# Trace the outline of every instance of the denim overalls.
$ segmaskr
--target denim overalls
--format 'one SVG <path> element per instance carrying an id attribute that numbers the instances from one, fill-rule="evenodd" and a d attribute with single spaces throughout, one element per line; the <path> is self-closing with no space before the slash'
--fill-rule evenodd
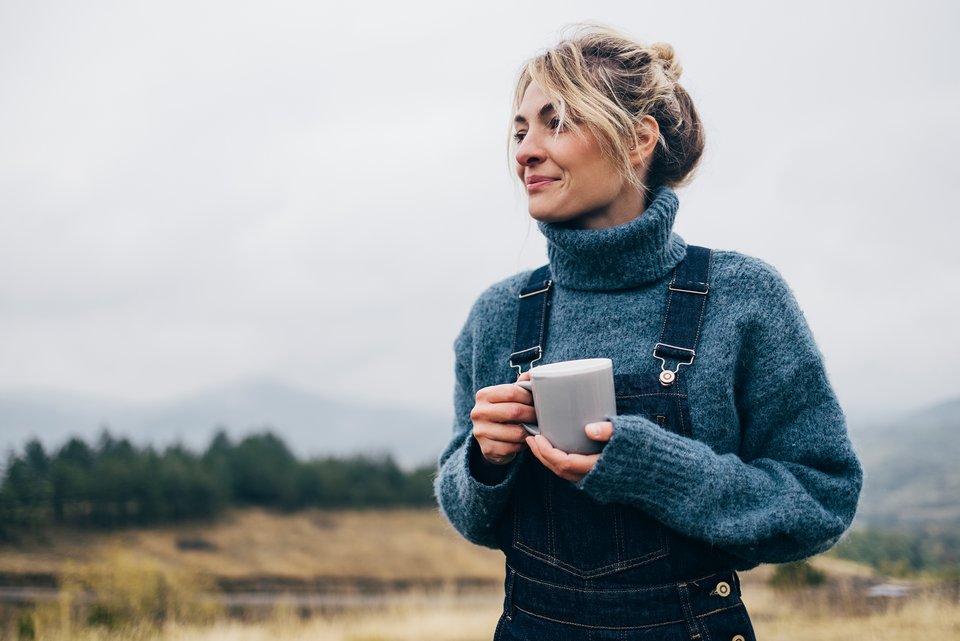
<path id="1" fill-rule="evenodd" d="M 522 462 L 508 507 L 497 523 L 497 537 L 507 561 L 504 610 L 495 632 L 495 640 L 590 641 L 618 640 L 697 641 L 749 641 L 756 638 L 740 598 L 739 579 L 733 570 L 735 558 L 672 530 L 640 510 L 626 505 L 600 503 L 544 467 L 535 457 L 527 455 Z M 651 357 L 660 361 L 660 375 L 616 374 L 617 414 L 646 416 L 659 427 L 688 437 L 692 435 L 685 383 L 679 368 L 692 365 L 709 288 L 711 251 L 690 245 L 685 259 L 675 268 L 667 293 L 668 301 L 660 335 Z M 514 350 L 509 364 L 519 371 L 540 359 L 547 334 L 551 289 L 549 265 L 535 271 L 521 291 Z M 638 482 L 642 482 L 643 460 L 636 461 Z"/>

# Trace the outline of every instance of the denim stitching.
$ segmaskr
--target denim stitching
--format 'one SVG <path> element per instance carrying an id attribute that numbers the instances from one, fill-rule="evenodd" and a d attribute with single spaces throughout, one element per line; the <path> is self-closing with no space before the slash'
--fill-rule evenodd
<path id="1" fill-rule="evenodd" d="M 586 571 L 582 569 L 564 562 L 554 556 L 549 555 L 528 546 L 521 541 L 515 539 L 514 546 L 525 553 L 554 567 L 561 569 L 581 578 L 595 578 L 655 561 L 667 556 L 669 552 L 668 547 L 663 538 L 661 530 L 661 548 L 639 557 L 635 557 L 621 564 L 617 563 L 609 564 Z"/>
<path id="2" fill-rule="evenodd" d="M 677 408 L 679 416 L 679 424 L 680 434 L 684 436 L 692 436 L 692 427 L 687 430 L 685 414 L 683 410 L 683 403 L 677 403 Z"/>
<path id="3" fill-rule="evenodd" d="M 501 637 L 502 630 L 504 622 L 506 616 L 506 612 L 503 612 L 500 617 L 496 626 L 493 641 L 498 641 Z"/>
<path id="4" fill-rule="evenodd" d="M 542 308 L 540 316 L 541 324 L 540 328 L 538 345 L 541 347 L 541 358 L 542 358 L 545 334 L 545 329 L 547 322 L 547 316 L 548 299 L 550 295 L 549 290 L 543 294 Z"/>
<path id="5" fill-rule="evenodd" d="M 515 609 L 533 617 L 553 622 L 587 629 L 598 630 L 623 631 L 647 629 L 666 626 L 687 623 L 683 620 L 673 620 L 652 624 L 648 624 L 633 626 L 600 626 L 585 624 L 554 618 L 544 615 L 535 613 L 515 605 Z M 691 635 L 691 639 L 701 638 L 702 634 L 700 630 L 700 619 L 733 609 L 739 606 L 728 606 L 728 607 L 716 610 L 704 615 L 692 615 L 691 609 L 691 617 L 697 630 Z"/>
<path id="6" fill-rule="evenodd" d="M 732 605 L 726 606 L 712 610 L 706 613 L 695 615 L 695 618 L 702 619 L 724 612 L 735 609 L 740 607 L 740 602 Z"/>
<path id="7" fill-rule="evenodd" d="M 617 547 L 617 567 L 621 569 L 626 561 L 627 550 L 624 544 L 623 519 L 623 508 L 616 504 L 613 509 L 613 535 L 614 541 Z"/>
<path id="8" fill-rule="evenodd" d="M 547 522 L 547 545 L 549 546 L 547 550 L 551 556 L 557 556 L 557 522 L 553 512 L 553 503 L 554 499 L 553 490 L 553 483 L 547 483 L 547 509 L 549 512 Z"/>
<path id="9" fill-rule="evenodd" d="M 684 621 L 690 634 L 691 640 L 700 639 L 701 635 L 693 613 L 692 607 L 689 600 L 689 591 L 686 583 L 677 584 L 677 589 L 684 615 Z"/>
<path id="10" fill-rule="evenodd" d="M 701 331 L 708 296 L 704 295 L 700 305 L 700 316 L 699 316 L 697 328 L 694 339 L 693 348 L 696 349 Z M 710 274 L 712 263 L 713 252 L 711 251 L 708 255 L 707 282 L 710 283 Z"/>
<path id="11" fill-rule="evenodd" d="M 661 326 L 658 342 L 662 342 L 671 306 L 673 294 L 673 290 L 668 286 L 668 299 Z M 675 267 L 671 279 L 670 286 L 675 285 L 677 270 Z M 654 345 L 654 352 L 656 348 Z"/>
<path id="12" fill-rule="evenodd" d="M 530 616 L 544 620 L 586 629 L 601 630 L 635 630 L 648 629 L 683 623 L 683 620 L 670 621 L 654 624 L 631 626 L 598 626 L 578 623 L 550 617 L 534 613 L 524 609 L 519 606 L 514 606 L 516 610 L 520 611 Z"/>
<path id="13" fill-rule="evenodd" d="M 673 582 L 652 585 L 634 588 L 612 588 L 584 589 L 537 579 L 511 568 L 515 576 L 530 582 L 539 584 L 556 590 L 576 592 L 584 594 L 595 594 L 600 593 L 621 594 L 644 593 L 665 590 L 675 588 L 677 584 Z M 733 573 L 723 572 L 716 572 L 689 581 L 686 583 L 695 584 L 709 580 L 713 582 L 719 579 L 726 579 Z"/>

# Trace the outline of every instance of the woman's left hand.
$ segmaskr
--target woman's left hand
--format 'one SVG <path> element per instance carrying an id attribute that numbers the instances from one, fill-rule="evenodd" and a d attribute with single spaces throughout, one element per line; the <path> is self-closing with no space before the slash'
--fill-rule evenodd
<path id="1" fill-rule="evenodd" d="M 579 481 L 591 471 L 599 458 L 600 454 L 588 455 L 566 453 L 552 446 L 548 440 L 541 435 L 527 437 L 526 441 L 531 451 L 545 466 L 558 476 L 566 480 L 574 482 Z M 613 432 L 613 424 L 609 422 L 590 423 L 584 428 L 588 438 L 595 441 L 606 442 L 610 440 Z"/>

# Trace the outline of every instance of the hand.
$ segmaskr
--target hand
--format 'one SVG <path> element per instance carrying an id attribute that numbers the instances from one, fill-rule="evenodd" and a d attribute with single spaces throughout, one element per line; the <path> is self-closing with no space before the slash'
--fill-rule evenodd
<path id="1" fill-rule="evenodd" d="M 528 433 L 518 422 L 536 423 L 536 417 L 531 393 L 517 385 L 505 384 L 481 388 L 476 395 L 476 403 L 470 414 L 473 425 L 473 435 L 480 447 L 483 457 L 489 462 L 500 465 L 511 462 L 522 449 L 526 447 L 525 438 Z M 529 373 L 524 373 L 518 380 L 529 380 Z"/>
<path id="2" fill-rule="evenodd" d="M 553 447 L 543 435 L 527 436 L 526 441 L 532 453 L 550 470 L 559 477 L 572 482 L 578 482 L 592 470 L 599 458 L 599 454 L 587 455 L 567 453 Z M 587 424 L 584 431 L 591 440 L 603 442 L 609 441 L 613 433 L 613 425 L 610 421 Z"/>

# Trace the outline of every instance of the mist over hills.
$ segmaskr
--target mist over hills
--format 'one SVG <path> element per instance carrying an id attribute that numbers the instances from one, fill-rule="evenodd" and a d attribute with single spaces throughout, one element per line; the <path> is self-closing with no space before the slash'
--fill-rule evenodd
<path id="1" fill-rule="evenodd" d="M 197 451 L 205 448 L 217 430 L 223 429 L 233 438 L 268 429 L 283 439 L 298 457 L 390 453 L 401 465 L 410 466 L 433 462 L 450 436 L 450 417 L 415 410 L 331 399 L 272 381 L 255 381 L 220 388 L 168 402 L 151 404 L 121 403 L 75 395 L 48 392 L 20 393 L 0 393 L 0 447 L 3 451 L 20 450 L 29 439 L 38 438 L 48 447 L 57 448 L 72 436 L 80 436 L 89 442 L 95 440 L 104 429 L 139 444 L 151 444 L 161 447 L 179 442 Z"/>
<path id="2" fill-rule="evenodd" d="M 223 428 L 233 438 L 268 429 L 283 439 L 298 457 L 388 453 L 406 467 L 433 462 L 450 437 L 450 417 L 412 410 L 332 399 L 271 381 L 256 381 L 221 388 L 169 402 L 144 405 L 118 403 L 73 395 L 52 393 L 0 394 L 0 451 L 21 450 L 29 438 L 38 438 L 49 448 L 58 448 L 74 435 L 93 443 L 105 427 L 115 436 L 128 438 L 136 443 L 162 447 L 179 442 L 195 450 L 203 450 L 217 430 Z M 939 524 L 960 526 L 960 402 L 957 398 L 886 420 L 852 424 L 850 435 L 865 468 L 865 486 L 856 522 L 863 525 L 914 527 Z"/>
<path id="3" fill-rule="evenodd" d="M 858 522 L 878 526 L 921 527 L 932 524 L 960 526 L 960 399 L 956 398 L 900 416 L 893 420 L 851 430 L 851 437 L 864 466 L 865 474 L 864 490 L 857 518 Z"/>

